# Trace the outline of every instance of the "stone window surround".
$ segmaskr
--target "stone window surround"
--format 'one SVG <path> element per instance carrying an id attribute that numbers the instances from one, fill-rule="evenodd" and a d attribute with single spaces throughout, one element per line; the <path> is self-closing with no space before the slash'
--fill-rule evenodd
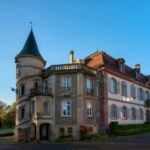
<path id="1" fill-rule="evenodd" d="M 115 119 L 115 120 L 119 118 L 117 116 L 118 114 L 117 110 L 118 111 L 117 109 L 117 105 L 113 104 L 111 106 L 111 119 Z M 114 116 L 113 117 L 113 115 L 114 115 Z"/>
<path id="2" fill-rule="evenodd" d="M 24 120 L 26 116 L 26 110 L 25 105 L 23 105 L 19 107 L 19 120 Z M 23 109 L 25 110 L 23 111 L 22 113 L 22 108 Z M 23 116 L 22 118 L 22 114 L 23 113 Z"/>
<path id="3" fill-rule="evenodd" d="M 61 112 L 61 117 L 72 117 L 72 101 L 70 100 L 66 100 L 68 99 L 64 100 L 61 102 L 61 110 L 60 108 Z M 65 102 L 69 102 L 70 104 L 69 103 L 70 107 L 70 114 L 68 115 L 64 115 L 63 112 L 63 103 Z"/>
<path id="4" fill-rule="evenodd" d="M 60 91 L 61 93 L 66 92 L 72 92 L 72 75 L 61 75 L 60 80 Z M 68 87 L 69 82 L 68 84 L 68 80 L 64 81 L 66 82 L 64 87 L 64 84 L 62 87 L 63 82 L 62 84 L 64 78 L 70 78 L 71 82 L 70 80 L 70 84 Z M 65 88 L 66 91 L 64 91 Z M 63 88 L 64 88 L 64 89 L 63 90 Z"/>
<path id="5" fill-rule="evenodd" d="M 93 106 L 92 102 L 87 102 L 86 107 L 86 113 L 87 117 L 93 117 Z"/>

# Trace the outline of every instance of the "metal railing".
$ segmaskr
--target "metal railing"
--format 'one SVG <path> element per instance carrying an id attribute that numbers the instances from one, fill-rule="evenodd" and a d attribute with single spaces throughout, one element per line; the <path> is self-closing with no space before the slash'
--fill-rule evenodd
<path id="1" fill-rule="evenodd" d="M 42 95 L 51 96 L 52 96 L 52 89 L 47 87 L 39 86 L 40 87 L 35 87 L 30 90 L 30 96 Z"/>
<path id="2" fill-rule="evenodd" d="M 86 89 L 86 93 L 92 95 L 93 93 L 93 89 L 87 88 Z"/>
<path id="3" fill-rule="evenodd" d="M 52 71 L 65 70 L 74 70 L 81 69 L 81 64 L 64 64 L 60 65 L 52 65 L 49 69 Z"/>
<path id="4" fill-rule="evenodd" d="M 71 87 L 61 87 L 60 91 L 61 89 L 61 93 L 70 93 L 71 91 Z"/>

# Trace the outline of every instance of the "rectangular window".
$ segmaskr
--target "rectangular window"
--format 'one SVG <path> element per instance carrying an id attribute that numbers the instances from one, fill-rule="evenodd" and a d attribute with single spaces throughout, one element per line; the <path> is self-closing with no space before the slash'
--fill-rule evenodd
<path id="1" fill-rule="evenodd" d="M 36 82 L 35 80 L 34 85 L 35 90 L 38 90 L 39 86 L 39 82 L 37 80 Z"/>
<path id="2" fill-rule="evenodd" d="M 44 114 L 49 114 L 49 102 L 44 102 L 43 104 Z"/>
<path id="3" fill-rule="evenodd" d="M 32 114 L 36 113 L 35 112 L 35 101 L 32 101 L 31 107 L 32 111 Z"/>
<path id="4" fill-rule="evenodd" d="M 21 120 L 25 118 L 25 107 L 21 107 L 19 113 L 19 117 Z"/>
<path id="5" fill-rule="evenodd" d="M 120 63 L 119 66 L 119 68 L 120 72 L 124 73 L 125 71 L 125 67 L 124 63 Z"/>
<path id="6" fill-rule="evenodd" d="M 93 83 L 92 79 L 86 79 L 86 92 L 89 94 L 93 94 Z"/>
<path id="7" fill-rule="evenodd" d="M 66 117 L 71 116 L 71 101 L 63 101 L 62 104 L 62 116 Z"/>
<path id="8" fill-rule="evenodd" d="M 87 115 L 88 117 L 92 117 L 93 116 L 93 112 L 92 103 L 88 103 L 87 106 Z"/>
<path id="9" fill-rule="evenodd" d="M 61 92 L 71 92 L 72 82 L 72 78 L 67 76 L 68 77 L 63 77 L 61 81 Z"/>
<path id="10" fill-rule="evenodd" d="M 23 83 L 21 86 L 20 84 L 19 92 L 19 96 L 24 96 L 25 94 L 25 85 Z"/>

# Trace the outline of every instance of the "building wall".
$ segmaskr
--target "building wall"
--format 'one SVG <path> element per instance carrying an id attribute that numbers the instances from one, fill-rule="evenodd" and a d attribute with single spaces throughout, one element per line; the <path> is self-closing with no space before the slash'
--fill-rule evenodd
<path id="1" fill-rule="evenodd" d="M 138 99 L 138 95 L 139 93 L 137 91 L 138 88 L 142 88 L 144 92 L 145 91 L 149 91 L 150 93 L 150 90 L 146 88 L 131 82 L 123 79 L 119 77 L 115 76 L 111 74 L 108 74 L 108 80 L 111 79 L 112 78 L 116 79 L 116 80 L 120 85 L 120 89 L 118 93 L 116 94 L 112 94 L 109 90 L 108 93 L 108 105 L 109 109 L 108 110 L 109 122 L 113 121 L 117 121 L 121 124 L 135 124 L 144 123 L 146 120 L 146 114 L 144 105 L 145 101 L 144 100 L 140 100 Z M 142 109 L 144 113 L 144 118 L 143 120 L 139 120 L 138 117 L 137 118 L 136 120 L 132 120 L 131 117 L 131 112 L 129 112 L 129 115 L 127 120 L 123 120 L 121 116 L 121 110 L 122 106 L 126 106 L 130 111 L 131 107 L 135 107 L 136 109 L 137 110 Z M 111 105 L 114 104 L 118 106 L 119 110 L 119 116 L 117 120 L 115 120 L 111 119 Z M 126 82 L 127 86 L 127 97 L 122 96 L 121 93 L 121 84 L 122 80 L 124 82 Z M 134 100 L 131 96 L 131 88 L 130 90 L 131 85 L 134 85 L 136 88 L 136 97 Z M 138 112 L 137 111 L 137 117 L 138 116 Z M 110 84 L 109 81 L 108 82 L 108 84 Z"/>

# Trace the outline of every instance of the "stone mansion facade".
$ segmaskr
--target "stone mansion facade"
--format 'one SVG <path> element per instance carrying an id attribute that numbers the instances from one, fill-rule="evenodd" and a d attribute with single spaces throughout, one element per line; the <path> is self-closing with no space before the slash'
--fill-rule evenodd
<path id="1" fill-rule="evenodd" d="M 124 58 L 115 59 L 102 51 L 98 51 L 90 55 L 83 59 L 75 59 L 73 50 L 70 53 L 70 62 L 67 64 L 52 65 L 45 69 L 46 62 L 40 53 L 34 37 L 33 31 L 31 30 L 24 46 L 20 53 L 15 57 L 16 67 L 16 125 L 15 134 L 16 140 L 28 139 L 29 140 L 53 140 L 58 139 L 61 134 L 70 135 L 75 139 L 79 139 L 80 135 L 80 126 L 84 125 L 92 128 L 93 133 L 103 132 L 108 129 L 109 122 L 117 121 L 121 124 L 141 124 L 147 121 L 150 121 L 150 111 L 145 105 L 145 100 L 150 99 L 150 76 L 146 76 L 141 73 L 141 69 L 139 64 L 135 65 L 135 69 L 126 65 Z"/>

